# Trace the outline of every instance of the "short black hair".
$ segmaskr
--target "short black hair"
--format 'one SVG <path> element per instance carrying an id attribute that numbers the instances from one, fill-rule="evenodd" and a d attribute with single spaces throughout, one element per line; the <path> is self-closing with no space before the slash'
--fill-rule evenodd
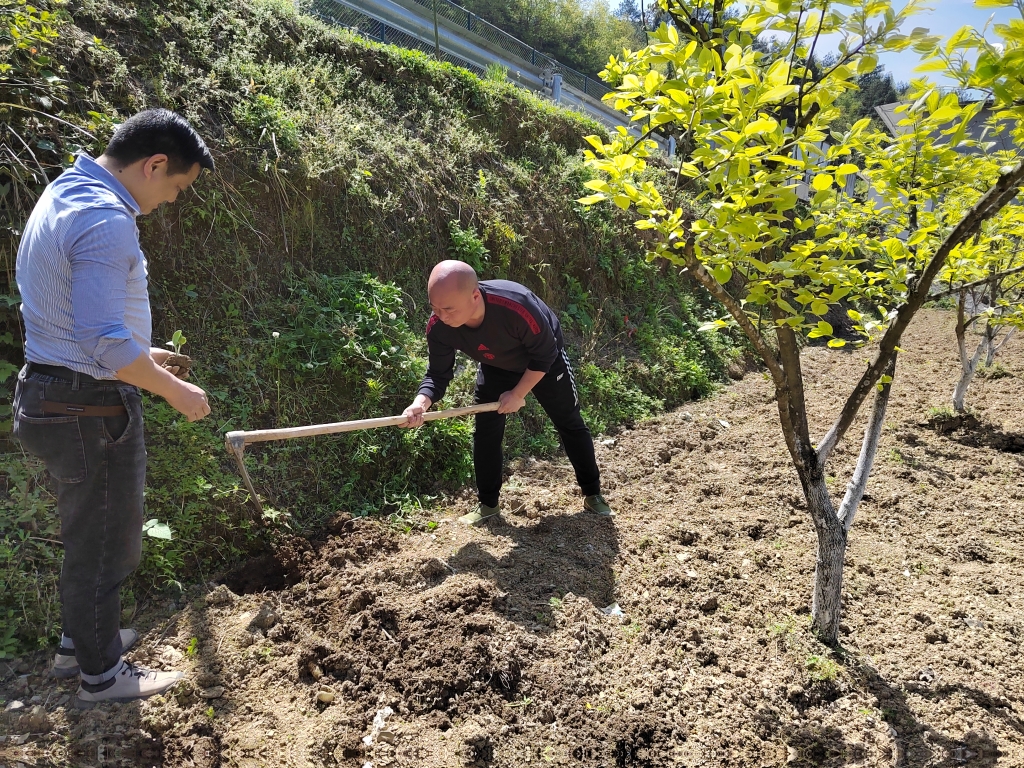
<path id="1" fill-rule="evenodd" d="M 205 142 L 183 116 L 166 109 L 158 108 L 146 110 L 136 114 L 117 127 L 105 151 L 105 155 L 126 166 L 157 154 L 165 154 L 168 158 L 168 170 L 171 175 L 186 173 L 197 163 L 203 168 L 213 171 L 215 166 L 213 158 Z"/>

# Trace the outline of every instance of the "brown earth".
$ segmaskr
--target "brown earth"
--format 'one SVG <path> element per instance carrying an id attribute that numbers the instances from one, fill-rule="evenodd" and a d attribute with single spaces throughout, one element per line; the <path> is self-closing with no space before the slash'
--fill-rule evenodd
<path id="1" fill-rule="evenodd" d="M 608 497 L 619 513 L 611 520 L 583 514 L 566 463 L 527 461 L 513 468 L 503 503 L 518 510 L 482 529 L 467 529 L 454 521 L 471 506 L 467 497 L 405 529 L 339 514 L 319 541 L 293 540 L 182 607 L 142 617 L 143 639 L 134 661 L 189 670 L 174 696 L 80 712 L 70 707 L 76 684 L 48 682 L 42 655 L 5 668 L 2 697 L 42 705 L 47 724 L 4 714 L 9 732 L 33 734 L 0 744 L 0 764 L 235 766 L 519 766 L 533 764 L 659 768 L 663 766 L 1024 766 L 1024 678 L 1021 667 L 1024 464 L 1024 344 L 1014 341 L 1000 355 L 1008 377 L 978 379 L 968 397 L 978 421 L 943 434 L 928 426 L 929 408 L 948 404 L 955 368 L 951 315 L 926 311 L 906 337 L 875 472 L 850 537 L 840 654 L 819 645 L 806 629 L 815 537 L 780 435 L 767 381 L 757 373 L 690 407 L 598 443 Z M 808 396 L 820 435 L 866 355 L 805 350 Z M 852 433 L 830 463 L 839 494 L 853 467 L 860 436 Z M 621 617 L 600 612 L 615 602 Z"/>

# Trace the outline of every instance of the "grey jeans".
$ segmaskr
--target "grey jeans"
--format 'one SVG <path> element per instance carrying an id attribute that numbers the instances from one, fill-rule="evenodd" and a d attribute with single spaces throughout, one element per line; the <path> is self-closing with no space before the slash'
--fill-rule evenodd
<path id="1" fill-rule="evenodd" d="M 27 452 L 42 459 L 58 487 L 57 503 L 64 553 L 60 584 L 63 630 L 74 642 L 76 658 L 84 676 L 103 676 L 118 667 L 122 651 L 120 639 L 120 588 L 124 580 L 140 563 L 142 547 L 143 499 L 146 466 L 141 391 L 120 381 L 100 381 L 84 375 L 68 375 L 68 379 L 28 371 L 28 366 L 20 372 L 13 401 L 14 417 L 13 433 Z M 41 404 L 42 400 L 96 406 L 123 405 L 128 413 L 117 416 L 44 415 Z"/>

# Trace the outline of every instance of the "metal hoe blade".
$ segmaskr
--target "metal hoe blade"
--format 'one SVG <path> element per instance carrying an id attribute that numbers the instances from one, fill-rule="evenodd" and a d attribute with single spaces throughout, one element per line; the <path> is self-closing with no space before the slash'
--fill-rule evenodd
<path id="1" fill-rule="evenodd" d="M 245 466 L 243 456 L 246 444 L 243 433 L 229 433 L 226 437 L 226 447 L 234 456 L 245 485 L 262 518 L 264 511 L 249 474 Z"/>

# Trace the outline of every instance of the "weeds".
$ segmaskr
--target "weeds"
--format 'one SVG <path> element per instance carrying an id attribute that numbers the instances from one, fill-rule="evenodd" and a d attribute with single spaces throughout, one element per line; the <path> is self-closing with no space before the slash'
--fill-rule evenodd
<path id="1" fill-rule="evenodd" d="M 818 655 L 810 655 L 805 662 L 805 668 L 811 680 L 817 682 L 834 682 L 838 679 L 840 672 L 840 667 L 835 661 L 827 657 Z"/>

